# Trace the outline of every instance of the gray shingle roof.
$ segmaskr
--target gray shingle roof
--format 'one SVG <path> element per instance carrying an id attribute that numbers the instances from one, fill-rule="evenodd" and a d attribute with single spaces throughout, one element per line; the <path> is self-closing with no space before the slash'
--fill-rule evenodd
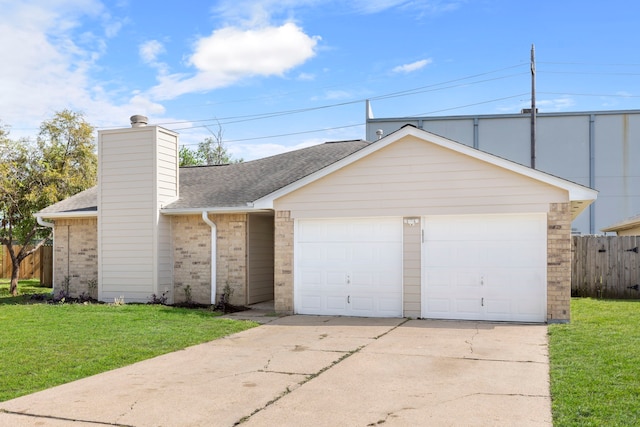
<path id="1" fill-rule="evenodd" d="M 295 182 L 356 152 L 370 144 L 366 141 L 354 140 L 352 141 L 330 142 L 257 160 L 228 165 L 188 167 L 180 168 L 180 196 L 178 200 L 164 207 L 166 209 L 177 209 L 224 208 L 245 207 L 250 203 L 277 190 Z M 89 211 L 97 211 L 97 186 L 43 209 L 39 214 L 65 213 Z"/>
<path id="2" fill-rule="evenodd" d="M 367 146 L 367 141 L 344 141 L 322 144 L 257 160 L 235 164 L 215 166 L 187 167 L 180 169 L 180 199 L 164 208 L 166 209 L 182 209 L 216 207 L 246 207 L 248 202 L 252 202 L 327 166 Z"/>
<path id="3" fill-rule="evenodd" d="M 97 186 L 95 186 L 50 206 L 38 212 L 43 214 L 50 213 L 91 212 L 97 212 Z"/>

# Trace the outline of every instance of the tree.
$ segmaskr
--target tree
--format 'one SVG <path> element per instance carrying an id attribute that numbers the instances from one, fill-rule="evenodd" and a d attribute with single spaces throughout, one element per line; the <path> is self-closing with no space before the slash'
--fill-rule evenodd
<path id="1" fill-rule="evenodd" d="M 53 118 L 41 124 L 39 133 L 35 144 L 25 139 L 14 141 L 9 138 L 7 129 L 3 129 L 0 135 L 0 216 L 1 220 L 0 235 L 0 243 L 7 247 L 12 263 L 10 290 L 11 295 L 17 295 L 20 263 L 28 256 L 42 246 L 51 235 L 51 230 L 38 224 L 33 214 L 49 205 L 69 197 L 96 184 L 97 160 L 93 135 L 94 128 L 86 122 L 82 114 L 66 110 L 55 113 Z M 23 246 L 17 253 L 14 246 Z"/>
<path id="2" fill-rule="evenodd" d="M 199 157 L 197 152 L 189 149 L 187 146 L 181 146 L 179 150 L 179 159 L 180 167 L 185 166 L 196 166 L 201 165 L 204 163 Z"/>
<path id="3" fill-rule="evenodd" d="M 234 163 L 240 163 L 244 159 L 233 159 L 228 152 L 223 140 L 223 131 L 221 126 L 218 122 L 218 129 L 215 133 L 206 127 L 212 133 L 213 137 L 208 137 L 198 144 L 198 148 L 194 151 L 185 146 L 181 147 L 179 152 L 180 166 L 220 165 Z"/>

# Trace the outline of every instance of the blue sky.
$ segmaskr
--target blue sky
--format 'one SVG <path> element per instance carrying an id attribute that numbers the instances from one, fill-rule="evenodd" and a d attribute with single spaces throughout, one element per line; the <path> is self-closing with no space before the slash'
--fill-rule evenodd
<path id="1" fill-rule="evenodd" d="M 163 2 L 140 0 L 0 0 L 0 50 L 4 58 L 0 71 L 0 120 L 11 127 L 12 137 L 36 136 L 39 123 L 65 108 L 83 112 L 90 123 L 99 128 L 127 127 L 132 114 L 146 114 L 151 122 L 180 132 L 182 143 L 192 147 L 221 126 L 228 150 L 236 157 L 252 159 L 331 140 L 364 138 L 365 99 L 370 99 L 375 117 L 514 113 L 530 105 L 530 45 L 536 45 L 538 109 L 543 112 L 633 109 L 640 108 L 639 4 L 636 0 L 589 1 L 439 0 L 408 1 L 400 0 L 251 0 Z"/>

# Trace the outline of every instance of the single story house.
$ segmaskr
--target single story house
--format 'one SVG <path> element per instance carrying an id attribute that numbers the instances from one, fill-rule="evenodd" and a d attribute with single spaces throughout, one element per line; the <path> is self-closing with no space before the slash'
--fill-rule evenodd
<path id="1" fill-rule="evenodd" d="M 615 232 L 619 236 L 640 236 L 640 215 L 636 215 L 602 229 L 601 232 Z"/>
<path id="2" fill-rule="evenodd" d="M 232 291 L 231 303 L 244 305 L 273 299 L 277 313 L 545 322 L 570 320 L 571 223 L 598 195 L 594 190 L 478 150 L 408 125 L 374 142 L 346 141 L 327 143 L 258 160 L 220 166 L 178 167 L 178 134 L 158 126 L 147 126 L 144 116 L 132 116 L 132 128 L 99 131 L 98 142 L 98 185 L 36 213 L 39 221 L 54 228 L 54 279 L 57 289 L 66 281 L 72 294 L 89 291 L 89 283 L 96 283 L 99 300 L 148 301 L 151 296 L 165 293 L 173 303 L 186 299 L 206 303 L 215 302 L 226 287 Z"/>

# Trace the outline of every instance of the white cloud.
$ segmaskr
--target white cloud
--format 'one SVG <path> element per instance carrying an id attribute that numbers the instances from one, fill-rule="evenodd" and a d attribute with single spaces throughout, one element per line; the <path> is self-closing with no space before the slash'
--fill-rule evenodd
<path id="1" fill-rule="evenodd" d="M 162 43 L 156 40 L 150 40 L 143 43 L 139 46 L 139 53 L 141 58 L 144 62 L 149 64 L 153 64 L 157 63 L 158 56 L 163 53 L 165 53 L 165 49 Z"/>
<path id="2" fill-rule="evenodd" d="M 311 81 L 315 80 L 316 76 L 314 74 L 302 72 L 298 75 L 297 79 L 301 81 Z"/>
<path id="3" fill-rule="evenodd" d="M 210 90 L 232 84 L 241 79 L 254 76 L 281 76 L 292 68 L 302 64 L 315 55 L 315 49 L 320 38 L 306 35 L 302 29 L 293 23 L 286 23 L 279 27 L 271 26 L 252 29 L 244 29 L 236 27 L 226 27 L 215 31 L 209 36 L 201 38 L 196 42 L 194 51 L 187 61 L 197 70 L 195 75 L 175 74 L 159 76 L 159 85 L 151 89 L 150 94 L 154 99 L 171 99 L 183 94 Z"/>
<path id="4" fill-rule="evenodd" d="M 458 9 L 465 0 L 428 0 L 424 1 L 406 0 L 352 0 L 351 4 L 354 10 L 360 13 L 369 14 L 379 13 L 394 8 L 400 8 L 406 10 L 410 10 L 414 16 L 421 16 L 426 13 L 432 15 L 452 11 Z"/>
<path id="5" fill-rule="evenodd" d="M 535 103 L 539 111 L 550 112 L 566 111 L 575 105 L 576 103 L 574 99 L 569 97 L 563 97 L 554 99 L 546 100 L 539 100 Z M 529 106 L 523 108 L 531 108 Z"/>
<path id="6" fill-rule="evenodd" d="M 412 63 L 406 64 L 401 65 L 394 67 L 392 71 L 396 73 L 410 73 L 419 70 L 432 63 L 432 59 L 421 59 L 423 60 L 416 61 Z"/>
<path id="7" fill-rule="evenodd" d="M 88 115 L 93 112 L 99 114 L 105 110 L 104 103 L 109 103 L 102 87 L 91 80 L 91 73 L 106 49 L 106 40 L 119 32 L 119 25 L 116 19 L 112 19 L 98 0 L 54 0 L 46 2 L 28 0 L 19 2 L 3 2 L 0 20 L 0 50 L 6 60 L 0 68 L 0 121 L 12 125 L 14 137 L 33 136 L 42 121 L 63 108 L 69 108 L 84 112 Z"/>

